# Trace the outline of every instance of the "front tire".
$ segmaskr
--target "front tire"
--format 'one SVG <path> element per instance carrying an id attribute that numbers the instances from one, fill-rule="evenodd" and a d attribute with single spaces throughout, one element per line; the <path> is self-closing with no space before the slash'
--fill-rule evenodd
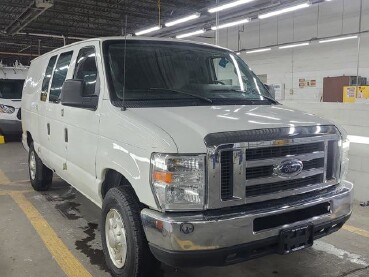
<path id="1" fill-rule="evenodd" d="M 120 186 L 109 190 L 105 197 L 103 202 L 101 222 L 101 232 L 103 248 L 106 263 L 113 276 L 126 277 L 135 277 L 154 276 L 155 272 L 158 268 L 159 262 L 155 260 L 150 251 L 145 237 L 140 215 L 141 206 L 132 188 L 125 186 Z"/>
<path id="2" fill-rule="evenodd" d="M 29 164 L 29 173 L 31 184 L 34 190 L 39 191 L 44 191 L 48 190 L 52 182 L 53 172 L 43 164 L 41 160 L 38 156 L 34 148 L 34 146 L 32 142 L 29 148 L 28 166 Z"/>

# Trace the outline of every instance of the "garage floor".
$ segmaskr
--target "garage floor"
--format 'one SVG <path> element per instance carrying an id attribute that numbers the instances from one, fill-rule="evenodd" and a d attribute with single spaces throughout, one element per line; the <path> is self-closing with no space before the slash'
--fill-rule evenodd
<path id="1" fill-rule="evenodd" d="M 20 142 L 12 142 L 0 146 L 0 277 L 15 276 L 109 276 L 104 265 L 98 224 L 100 212 L 96 206 L 67 184 L 58 178 L 54 178 L 52 190 L 44 193 L 32 192 L 28 178 L 26 153 Z M 369 276 L 369 207 L 365 208 L 356 204 L 354 212 L 352 217 L 344 229 L 326 238 L 315 242 L 314 247 L 291 255 L 285 256 L 274 255 L 232 266 L 220 268 L 176 269 L 164 266 L 158 275 L 163 277 L 176 276 L 225 276 L 229 277 L 238 276 L 281 276 L 285 277 L 292 276 Z"/>

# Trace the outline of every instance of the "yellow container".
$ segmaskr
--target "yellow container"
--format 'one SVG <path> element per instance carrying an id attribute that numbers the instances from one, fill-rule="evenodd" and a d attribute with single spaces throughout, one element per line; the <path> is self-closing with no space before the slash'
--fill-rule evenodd
<path id="1" fill-rule="evenodd" d="M 357 98 L 368 99 L 369 99 L 369 86 L 360 86 L 358 87 Z"/>
<path id="2" fill-rule="evenodd" d="M 352 103 L 356 102 L 356 86 L 346 86 L 344 87 L 343 88 L 343 102 L 346 103 Z"/>
<path id="3" fill-rule="evenodd" d="M 5 139 L 3 135 L 2 137 L 0 134 L 0 144 L 4 144 L 5 143 Z"/>

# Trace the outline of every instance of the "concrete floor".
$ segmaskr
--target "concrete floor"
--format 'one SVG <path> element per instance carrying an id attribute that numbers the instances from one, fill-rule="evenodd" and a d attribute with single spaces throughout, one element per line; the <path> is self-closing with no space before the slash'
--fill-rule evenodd
<path id="1" fill-rule="evenodd" d="M 27 162 L 27 154 L 18 141 L 0 145 L 0 277 L 17 276 L 109 276 L 104 263 L 98 223 L 100 212 L 98 208 L 70 186 L 58 178 L 54 178 L 53 186 L 48 192 L 40 193 L 32 191 L 28 181 Z M 226 267 L 174 269 L 163 265 L 160 275 L 164 277 L 207 276 L 225 276 L 229 277 L 242 276 L 254 277 L 277 276 L 289 277 L 296 276 L 341 276 L 360 277 L 369 276 L 369 207 L 361 207 L 356 204 L 353 216 L 344 228 L 338 232 L 316 242 L 312 248 L 286 256 L 274 255 L 232 266 Z"/>

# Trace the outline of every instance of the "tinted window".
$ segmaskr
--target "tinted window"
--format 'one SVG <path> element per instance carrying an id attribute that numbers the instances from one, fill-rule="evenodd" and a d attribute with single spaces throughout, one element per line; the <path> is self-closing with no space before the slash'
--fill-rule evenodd
<path id="1" fill-rule="evenodd" d="M 64 81 L 65 81 L 69 66 L 72 57 L 73 51 L 63 53 L 60 55 L 55 68 L 54 73 L 52 80 L 50 91 L 49 101 L 54 102 L 58 102 Z"/>
<path id="2" fill-rule="evenodd" d="M 95 94 L 96 83 L 97 77 L 96 54 L 94 47 L 88 47 L 81 49 L 78 55 L 73 79 L 84 80 L 85 84 L 84 93 L 86 95 L 91 95 Z"/>
<path id="3" fill-rule="evenodd" d="M 48 90 L 49 85 L 52 74 L 52 71 L 54 67 L 56 60 L 57 56 L 52 56 L 54 57 L 51 57 L 47 66 L 44 77 L 42 85 L 42 92 L 47 92 Z"/>
<path id="4" fill-rule="evenodd" d="M 0 98 L 5 99 L 21 99 L 22 95 L 22 91 L 24 82 L 24 80 L 0 80 Z"/>

